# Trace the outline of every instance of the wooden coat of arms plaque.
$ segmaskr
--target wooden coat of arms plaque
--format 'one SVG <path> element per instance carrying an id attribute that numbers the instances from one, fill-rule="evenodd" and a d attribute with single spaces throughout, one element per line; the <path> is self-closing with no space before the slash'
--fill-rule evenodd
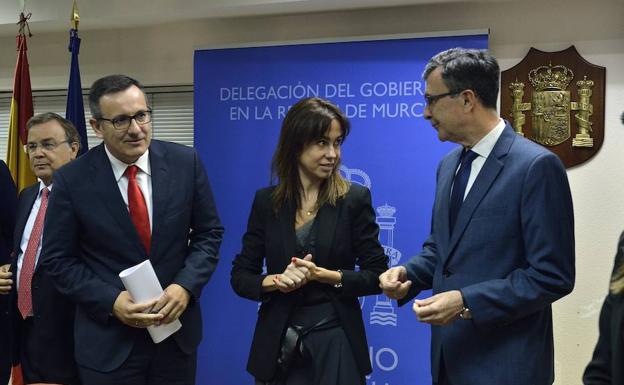
<path id="1" fill-rule="evenodd" d="M 532 48 L 521 62 L 501 74 L 501 116 L 510 122 L 517 134 L 522 135 L 544 146 L 558 155 L 567 168 L 583 163 L 595 155 L 602 145 L 604 138 L 605 67 L 594 65 L 582 58 L 575 48 L 571 46 L 565 50 L 556 52 L 545 52 Z"/>

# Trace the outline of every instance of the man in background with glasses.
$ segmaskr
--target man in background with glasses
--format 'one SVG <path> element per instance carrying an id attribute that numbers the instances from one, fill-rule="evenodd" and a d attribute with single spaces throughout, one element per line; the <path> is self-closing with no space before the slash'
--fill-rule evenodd
<path id="1" fill-rule="evenodd" d="M 430 235 L 420 253 L 401 266 L 395 267 L 380 275 L 380 284 L 386 294 L 403 304 L 424 290 L 433 289 L 433 296 L 413 301 L 413 309 L 418 320 L 432 325 L 432 378 L 435 385 L 548 385 L 554 382 L 554 363 L 551 303 L 568 294 L 574 286 L 574 231 L 572 201 L 565 168 L 555 154 L 516 134 L 511 126 L 499 117 L 496 106 L 499 84 L 499 67 L 496 59 L 482 50 L 451 49 L 435 55 L 426 66 L 424 73 L 426 85 L 424 117 L 431 122 L 441 141 L 450 141 L 461 145 L 443 158 L 437 170 L 437 184 Z"/>
<path id="2" fill-rule="evenodd" d="M 21 192 L 18 199 L 13 249 L 17 258 L 12 259 L 11 269 L 14 284 L 10 297 L 10 307 L 13 364 L 20 364 L 25 383 L 54 383 L 68 385 L 80 384 L 74 357 L 73 341 L 75 306 L 69 299 L 59 293 L 53 285 L 44 268 L 40 267 L 43 228 L 49 196 L 53 188 L 53 175 L 58 169 L 76 158 L 80 147 L 80 137 L 72 123 L 57 114 L 49 112 L 34 116 L 27 122 L 28 134 L 24 151 L 28 154 L 30 168 L 39 181 Z"/>
<path id="3" fill-rule="evenodd" d="M 195 150 L 184 146 L 152 139 L 152 112 L 141 84 L 126 75 L 111 75 L 97 80 L 90 89 L 89 104 L 92 116 L 90 123 L 95 133 L 104 142 L 55 174 L 55 185 L 48 211 L 51 219 L 46 222 L 42 262 L 59 290 L 77 303 L 75 331 L 77 361 L 81 380 L 89 385 L 160 384 L 194 384 L 197 350 L 202 334 L 200 293 L 216 267 L 223 231 L 204 168 Z M 135 303 L 117 275 L 124 270 L 146 260 L 150 260 L 164 290 L 162 297 L 145 303 Z M 179 318 L 182 328 L 159 344 L 153 342 L 146 328 L 171 323 Z"/>

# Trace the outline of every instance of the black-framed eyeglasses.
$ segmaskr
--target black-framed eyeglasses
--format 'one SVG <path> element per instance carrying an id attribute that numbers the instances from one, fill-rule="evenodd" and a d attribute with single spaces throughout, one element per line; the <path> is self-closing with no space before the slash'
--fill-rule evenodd
<path id="1" fill-rule="evenodd" d="M 449 96 L 456 96 L 460 94 L 463 90 L 459 91 L 455 91 L 434 95 L 424 95 L 424 97 L 425 101 L 428 106 L 432 106 L 434 104 L 440 99 Z"/>
<path id="2" fill-rule="evenodd" d="M 59 146 L 64 143 L 70 143 L 68 139 L 60 142 L 51 141 L 47 141 L 39 143 L 34 142 L 28 143 L 23 146 L 25 153 L 31 154 L 35 152 L 38 148 L 40 148 L 45 151 L 50 152 L 55 150 Z"/>
<path id="3" fill-rule="evenodd" d="M 135 114 L 131 116 L 126 115 L 122 115 L 111 119 L 101 117 L 96 120 L 101 121 L 106 121 L 111 122 L 115 129 L 120 131 L 127 130 L 130 126 L 132 120 L 135 120 L 137 124 L 141 125 L 146 124 L 151 122 L 152 116 L 152 110 L 146 110 L 144 111 L 140 111 Z"/>

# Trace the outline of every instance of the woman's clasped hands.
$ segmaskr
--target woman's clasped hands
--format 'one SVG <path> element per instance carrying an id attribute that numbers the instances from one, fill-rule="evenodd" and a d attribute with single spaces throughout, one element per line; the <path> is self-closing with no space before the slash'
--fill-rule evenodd
<path id="1" fill-rule="evenodd" d="M 293 257 L 290 264 L 285 269 L 283 273 L 274 275 L 273 278 L 273 282 L 278 290 L 284 293 L 288 293 L 300 288 L 309 282 L 317 279 L 319 269 L 314 262 L 312 262 L 312 254 L 308 254 L 303 258 Z"/>

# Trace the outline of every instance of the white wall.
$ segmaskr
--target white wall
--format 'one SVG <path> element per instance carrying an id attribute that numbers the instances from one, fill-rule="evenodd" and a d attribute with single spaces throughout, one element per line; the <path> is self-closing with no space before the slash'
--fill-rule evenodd
<path id="1" fill-rule="evenodd" d="M 489 28 L 491 33 L 490 48 L 505 70 L 521 60 L 531 46 L 548 51 L 565 49 L 572 43 L 589 62 L 607 67 L 605 142 L 599 153 L 588 162 L 569 170 L 575 209 L 577 252 L 577 281 L 575 290 L 571 295 L 555 304 L 556 385 L 578 384 L 597 337 L 597 320 L 599 307 L 606 292 L 618 235 L 624 228 L 624 130 L 618 119 L 624 107 L 624 2 L 620 0 L 586 1 L 576 0 L 528 1 L 464 3 L 300 15 L 195 21 L 181 25 L 164 25 L 148 28 L 107 31 L 81 31 L 83 45 L 80 57 L 83 85 L 87 86 L 101 75 L 116 72 L 128 73 L 149 85 L 191 84 L 193 80 L 193 49 L 253 42 L 263 42 L 405 33 L 414 33 Z M 68 66 L 67 33 L 39 34 L 34 30 L 35 35 L 28 41 L 32 83 L 35 89 L 66 88 Z M 15 56 L 10 54 L 15 43 L 13 37 L 0 37 L 0 90 L 11 90 Z"/>

